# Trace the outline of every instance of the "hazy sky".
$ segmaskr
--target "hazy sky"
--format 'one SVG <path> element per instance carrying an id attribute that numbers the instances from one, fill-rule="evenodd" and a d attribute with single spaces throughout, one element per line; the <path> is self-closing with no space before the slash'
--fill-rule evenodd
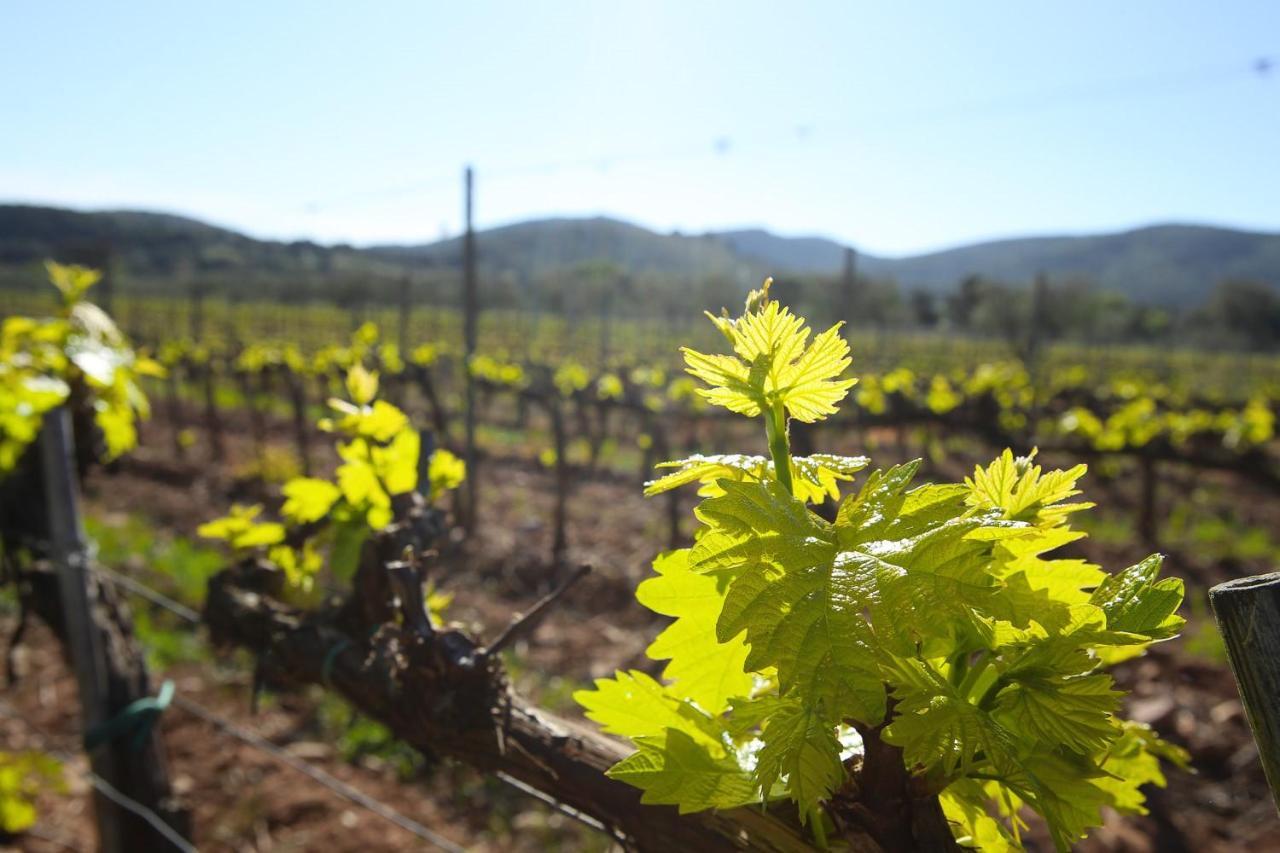
<path id="1" fill-rule="evenodd" d="M 1156 221 L 1204 221 L 1280 231 L 1280 67 L 1262 74 L 1253 67 L 1262 56 L 1280 59 L 1280 2 L 863 3 L 649 2 L 72 3 L 0 1 L 0 200 L 182 212 L 262 236 L 362 242 L 431 240 L 460 228 L 462 164 L 477 167 L 477 222 L 484 226 L 537 216 L 611 214 L 666 231 L 763 225 L 788 234 L 822 233 L 877 253 L 903 253 L 996 236 L 1111 229 Z"/>

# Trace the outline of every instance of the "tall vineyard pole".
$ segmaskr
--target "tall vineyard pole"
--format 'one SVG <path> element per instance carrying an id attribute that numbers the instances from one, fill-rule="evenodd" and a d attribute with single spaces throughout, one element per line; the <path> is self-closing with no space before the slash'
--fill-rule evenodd
<path id="1" fill-rule="evenodd" d="M 67 409 L 61 406 L 46 415 L 39 442 L 40 472 L 45 496 L 51 560 L 55 568 L 57 608 L 52 607 L 51 596 L 35 594 L 37 612 L 52 624 L 59 619 L 68 656 L 76 677 L 90 763 L 95 774 L 133 802 L 157 814 L 184 835 L 188 830 L 186 816 L 176 808 L 171 792 L 162 745 L 156 730 L 127 726 L 129 710 L 149 693 L 148 676 L 131 637 L 126 615 L 108 599 L 102 586 L 91 586 L 88 569 L 92 557 L 80 515 L 71 420 Z M 169 849 L 173 845 L 144 818 L 98 791 L 95 801 L 100 847 L 105 853 Z"/>
<path id="2" fill-rule="evenodd" d="M 471 366 L 477 344 L 477 327 L 478 305 L 475 240 L 473 226 L 473 168 L 467 165 L 464 174 L 464 202 L 465 230 L 463 244 L 462 300 L 464 309 L 464 357 L 462 366 L 465 389 L 465 459 L 467 478 L 464 486 L 465 498 L 463 519 L 468 534 L 473 533 L 476 527 L 477 479 L 475 437 L 476 421 L 475 414 L 476 392 Z"/>

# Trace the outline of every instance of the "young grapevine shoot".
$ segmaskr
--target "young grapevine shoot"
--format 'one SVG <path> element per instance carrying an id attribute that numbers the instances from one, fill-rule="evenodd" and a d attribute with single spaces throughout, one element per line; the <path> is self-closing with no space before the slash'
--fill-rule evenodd
<path id="1" fill-rule="evenodd" d="M 851 362 L 838 324 L 812 338 L 806 321 L 768 297 L 768 282 L 737 319 L 710 317 L 733 348 L 732 355 L 683 350 L 688 372 L 708 386 L 698 392 L 713 404 L 764 422 L 768 456 L 697 456 L 663 466 L 674 470 L 648 485 L 647 495 L 699 482 L 698 531 L 694 546 L 660 555 L 636 595 L 641 604 L 674 620 L 648 648 L 649 657 L 667 662 L 661 682 L 639 671 L 620 672 L 575 696 L 604 731 L 630 738 L 637 750 L 608 773 L 642 789 L 645 803 L 676 805 L 683 812 L 792 800 L 820 845 L 838 826 L 829 807 L 835 793 L 856 791 L 863 737 L 870 730 L 899 749 L 906 769 L 940 804 L 958 842 L 985 850 L 1021 850 L 1024 807 L 1041 814 L 1057 847 L 1064 850 L 1101 821 L 1101 807 L 1143 814 L 1142 784 L 1164 784 L 1159 757 L 1182 765 L 1186 755 L 1142 725 L 1118 717 L 1121 697 L 1105 668 L 1177 633 L 1182 581 L 1158 578 L 1159 555 L 1113 575 L 1083 560 L 1057 557 L 1054 551 L 1085 536 L 1071 527 L 1071 517 L 1093 505 L 1075 500 L 1084 466 L 1050 472 L 1008 450 L 962 483 L 913 485 L 919 461 L 873 471 L 827 521 L 809 506 L 840 497 L 840 487 L 869 464 L 864 457 L 790 455 L 788 422 L 814 422 L 832 415 L 856 380 L 840 378 Z"/>
<path id="2" fill-rule="evenodd" d="M 333 415 L 320 420 L 319 428 L 337 436 L 336 448 L 340 461 L 333 478 L 294 477 L 282 486 L 281 521 L 259 520 L 263 507 L 234 505 L 228 515 L 206 523 L 197 530 L 202 537 L 225 541 L 241 558 L 264 555 L 282 573 L 289 587 L 309 593 L 316 575 L 325 564 L 341 579 L 354 572 L 363 543 L 376 531 L 384 528 L 415 505 L 414 494 L 429 503 L 463 483 L 466 464 L 444 448 L 436 448 L 421 466 L 421 437 L 403 410 L 378 398 L 379 374 L 364 367 L 363 361 L 376 344 L 377 330 L 368 324 L 356 333 L 350 353 L 352 362 L 345 374 L 346 399 L 335 397 L 327 401 Z"/>

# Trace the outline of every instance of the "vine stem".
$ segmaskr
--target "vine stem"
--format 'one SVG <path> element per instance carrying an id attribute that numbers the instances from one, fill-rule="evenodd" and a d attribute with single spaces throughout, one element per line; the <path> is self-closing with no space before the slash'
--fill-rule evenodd
<path id="1" fill-rule="evenodd" d="M 785 410 L 782 402 L 777 402 L 765 412 L 766 433 L 769 449 L 777 480 L 789 495 L 794 495 L 791 470 L 791 460 Z"/>
<path id="2" fill-rule="evenodd" d="M 978 654 L 977 659 L 967 673 L 957 688 L 959 693 L 967 698 L 974 688 L 981 676 L 985 673 L 991 662 L 989 651 L 983 650 Z"/>

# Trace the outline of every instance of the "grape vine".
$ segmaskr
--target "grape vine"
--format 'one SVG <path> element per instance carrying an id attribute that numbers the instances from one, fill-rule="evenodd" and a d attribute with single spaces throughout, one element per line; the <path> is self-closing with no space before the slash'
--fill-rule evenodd
<path id="1" fill-rule="evenodd" d="M 203 524 L 198 532 L 205 537 L 226 542 L 241 559 L 263 555 L 283 574 L 287 586 L 303 593 L 311 592 L 315 576 L 327 564 L 334 575 L 343 580 L 353 574 L 363 545 L 370 535 L 397 520 L 408 520 L 419 506 L 430 503 L 462 483 L 466 474 L 464 463 L 445 448 L 437 448 L 422 460 L 422 438 L 401 409 L 378 398 L 379 376 L 362 363 L 376 346 L 376 330 L 368 326 L 357 331 L 346 359 L 345 398 L 333 397 L 327 402 L 333 414 L 320 420 L 319 428 L 337 436 L 336 448 L 340 461 L 332 480 L 315 477 L 292 477 L 282 487 L 281 521 L 259 520 L 264 507 L 235 505 L 228 515 Z"/>
<path id="2" fill-rule="evenodd" d="M 856 802 L 868 771 L 872 740 L 893 747 L 915 790 L 938 803 L 958 843 L 986 850 L 1021 850 L 1026 807 L 1042 816 L 1057 847 L 1064 850 L 1101 821 L 1101 807 L 1142 814 L 1144 784 L 1164 784 L 1159 758 L 1184 765 L 1186 755 L 1142 725 L 1119 717 L 1121 696 L 1106 668 L 1176 634 L 1183 589 L 1180 579 L 1158 579 L 1159 555 L 1116 574 L 1055 552 L 1085 535 L 1071 528 L 1071 517 L 1093 506 L 1075 499 L 1086 466 L 1050 471 L 1008 450 L 962 483 L 913 485 L 919 461 L 870 472 L 828 520 L 809 506 L 839 496 L 841 486 L 869 463 L 864 457 L 791 456 L 788 439 L 790 421 L 811 422 L 832 416 L 856 380 L 840 378 L 851 362 L 838 325 L 812 337 L 806 322 L 769 297 L 768 281 L 738 318 L 710 317 L 732 347 L 732 355 L 683 350 L 688 372 L 707 385 L 697 392 L 711 403 L 763 422 L 768 456 L 711 455 L 667 463 L 676 470 L 649 484 L 648 494 L 699 482 L 698 533 L 694 546 L 660 555 L 636 595 L 641 604 L 674 620 L 648 648 L 649 657 L 666 663 L 661 682 L 636 669 L 600 680 L 574 697 L 606 732 L 630 738 L 637 750 L 608 773 L 643 790 L 644 802 L 674 805 L 684 812 L 791 801 L 819 844 L 860 832 Z"/>
<path id="3" fill-rule="evenodd" d="M 38 433 L 43 415 L 74 396 L 85 401 L 105 442 L 105 457 L 114 459 L 137 444 L 137 420 L 150 414 L 147 399 L 140 386 L 141 376 L 163 376 L 163 369 L 157 362 L 134 352 L 109 316 L 86 299 L 87 292 L 102 278 L 98 271 L 49 261 L 45 266 L 51 283 L 61 296 L 56 314 L 47 318 L 8 316 L 0 329 L 0 475 L 10 471 Z"/>

